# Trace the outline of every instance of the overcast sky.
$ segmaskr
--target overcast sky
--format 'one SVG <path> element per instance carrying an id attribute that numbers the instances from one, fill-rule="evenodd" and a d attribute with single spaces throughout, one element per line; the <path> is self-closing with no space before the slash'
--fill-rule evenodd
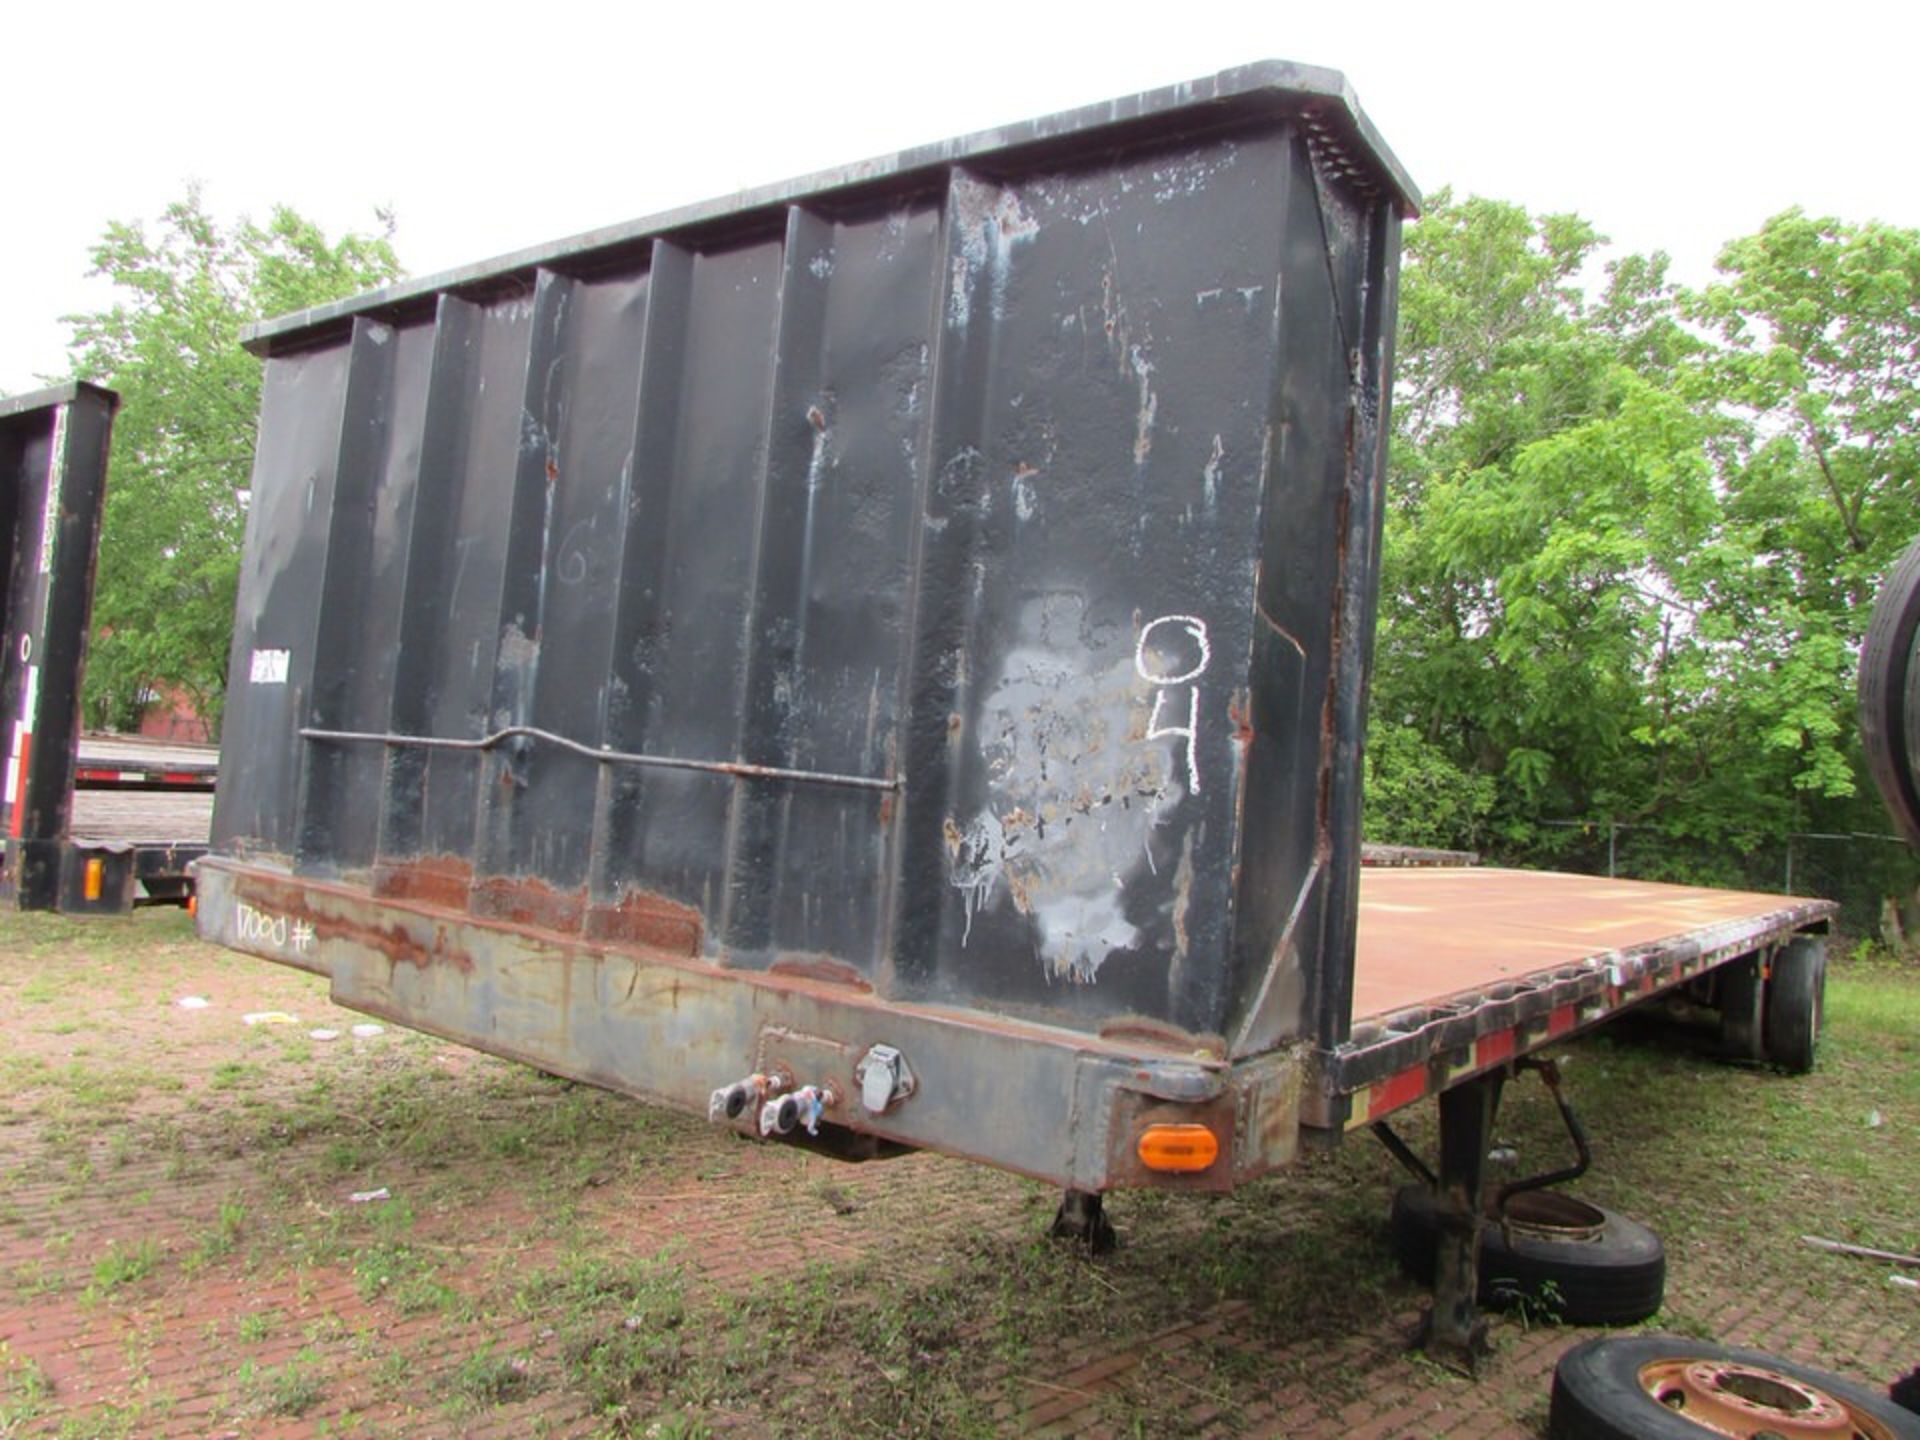
<path id="1" fill-rule="evenodd" d="M 373 226 L 376 205 L 396 211 L 400 258 L 418 276 L 758 184 L 1273 57 L 1339 68 L 1417 183 L 1583 213 L 1624 248 L 1669 250 L 1682 279 L 1705 280 L 1717 247 L 1786 207 L 1920 227 L 1911 73 L 1920 43 L 1920 7 L 1839 0 L 1808 6 L 1609 3 L 1605 6 L 1275 3 L 1238 6 L 1171 0 L 1148 6 L 974 0 L 970 4 L 542 3 L 445 7 L 339 0 L 323 5 L 96 3 L 16 6 L 4 28 L 8 76 L 0 91 L 8 202 L 0 233 L 0 394 L 22 391 L 66 370 L 62 313 L 105 303 L 107 291 L 84 278 L 90 248 L 109 219 L 151 218 L 196 180 L 215 214 L 260 217 L 284 201 L 333 232 Z"/>

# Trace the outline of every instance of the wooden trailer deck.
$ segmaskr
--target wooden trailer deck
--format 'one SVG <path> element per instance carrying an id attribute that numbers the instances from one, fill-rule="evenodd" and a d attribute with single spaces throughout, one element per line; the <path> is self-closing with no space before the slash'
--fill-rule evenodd
<path id="1" fill-rule="evenodd" d="M 1610 1016 L 1740 957 L 1763 953 L 1800 931 L 1824 929 L 1838 909 L 1824 900 L 1567 874 L 1480 867 L 1429 866 L 1362 870 L 1350 1039 L 1326 1058 L 1326 1093 L 1355 1097 L 1349 1114 L 1317 1116 L 1317 1123 L 1363 1123 Z"/>
<path id="2" fill-rule="evenodd" d="M 209 839 L 214 798 L 213 793 L 131 790 L 75 790 L 69 832 L 74 842 L 95 844 L 124 843 L 139 845 L 159 844 L 205 848 Z"/>

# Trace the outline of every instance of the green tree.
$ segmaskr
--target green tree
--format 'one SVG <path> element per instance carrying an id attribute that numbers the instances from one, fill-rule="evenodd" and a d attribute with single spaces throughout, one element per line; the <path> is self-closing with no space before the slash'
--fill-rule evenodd
<path id="1" fill-rule="evenodd" d="M 1475 821 L 1453 843 L 1492 841 L 1512 853 L 1552 846 L 1539 821 L 1609 812 L 1638 801 L 1648 694 L 1684 626 L 1683 562 L 1709 535 L 1714 509 L 1702 421 L 1659 375 L 1685 353 L 1686 335 L 1666 321 L 1671 296 L 1658 258 L 1618 269 L 1601 305 L 1589 306 L 1578 279 L 1603 241 L 1577 216 L 1530 217 L 1517 207 L 1475 198 L 1456 203 L 1445 192 L 1409 234 L 1401 353 L 1406 356 L 1392 469 L 1375 728 L 1388 795 L 1395 757 L 1417 755 L 1429 791 L 1443 759 L 1460 773 L 1451 790 L 1490 796 L 1484 805 L 1449 812 Z M 1377 835 L 1406 822 L 1379 809 Z"/>
<path id="2" fill-rule="evenodd" d="M 1616 258 L 1596 299 L 1583 286 L 1603 243 L 1584 221 L 1443 194 L 1407 235 L 1400 385 L 1389 495 L 1368 820 L 1371 836 L 1471 846 L 1526 863 L 1595 855 L 1617 824 L 1630 873 L 1771 885 L 1790 832 L 1885 828 L 1861 785 L 1851 675 L 1866 611 L 1881 575 L 1920 524 L 1920 234 L 1786 214 L 1722 252 L 1721 281 L 1694 295 L 1669 284 L 1661 255 Z M 1600 822 L 1584 833 L 1554 822 Z"/>
<path id="3" fill-rule="evenodd" d="M 348 234 L 335 242 L 289 207 L 277 207 L 265 227 L 244 219 L 225 226 L 207 212 L 197 189 L 168 207 L 153 234 L 140 222 L 111 222 L 92 254 L 93 273 L 110 279 L 120 296 L 110 308 L 69 318 L 74 374 L 120 391 L 97 575 L 85 695 L 90 724 L 128 724 L 151 694 L 178 688 L 217 726 L 222 701 L 260 390 L 260 364 L 238 345 L 245 324 L 387 284 L 403 274 L 391 246 L 391 220 L 376 234 Z"/>
<path id="4" fill-rule="evenodd" d="M 1748 420 L 1728 468 L 1731 513 L 1752 526 L 1766 554 L 1796 554 L 1807 561 L 1795 577 L 1800 598 L 1829 608 L 1865 609 L 1881 576 L 1913 536 L 1920 502 L 1920 232 L 1873 223 L 1852 226 L 1830 218 L 1809 218 L 1795 208 L 1770 219 L 1758 234 L 1726 245 L 1718 260 L 1723 279 L 1688 299 L 1688 313 L 1720 338 L 1709 368 L 1719 397 Z"/>
<path id="5" fill-rule="evenodd" d="M 1747 625 L 1776 637 L 1771 649 L 1747 655 L 1745 700 L 1766 706 L 1751 719 L 1762 744 L 1803 757 L 1792 783 L 1809 799 L 1843 800 L 1854 793 L 1859 769 L 1852 705 L 1855 660 L 1874 596 L 1895 559 L 1920 530 L 1920 233 L 1872 223 L 1855 226 L 1790 210 L 1769 220 L 1757 234 L 1726 245 L 1718 261 L 1723 279 L 1686 299 L 1687 314 L 1719 341 L 1700 363 L 1702 390 L 1736 421 L 1718 458 L 1728 526 L 1750 558 L 1736 590 Z M 1853 821 L 1878 825 L 1872 802 Z"/>

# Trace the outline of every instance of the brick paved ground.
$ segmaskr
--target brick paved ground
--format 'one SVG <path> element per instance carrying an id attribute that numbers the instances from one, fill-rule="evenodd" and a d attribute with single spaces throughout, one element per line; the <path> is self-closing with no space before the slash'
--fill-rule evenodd
<path id="1" fill-rule="evenodd" d="M 1498 1322 L 1496 1354 L 1471 1382 L 1410 1350 L 1423 1296 L 1389 1269 L 1378 1223 L 1396 1176 L 1376 1147 L 1356 1144 L 1227 1201 L 1116 1197 L 1123 1250 L 1095 1265 L 1038 1245 L 1053 1198 L 1029 1183 L 932 1155 L 858 1167 L 736 1139 L 697 1122 L 541 1080 L 505 1063 L 399 1030 L 356 1040 L 319 980 L 194 945 L 176 919 L 149 916 L 74 943 L 55 925 L 0 934 L 0 1436 L 592 1436 L 613 1422 L 594 1414 L 567 1290 L 537 1280 L 594 1257 L 658 1257 L 660 1294 L 633 1280 L 619 1295 L 679 1386 L 661 1420 L 633 1420 L 635 1434 L 875 1433 L 861 1407 L 906 1389 L 952 1345 L 983 1358 L 949 1388 L 975 1432 L 1061 1436 L 1539 1436 L 1554 1360 L 1587 1331 Z M 1775 1272 L 1699 1215 L 1701 1192 L 1737 1209 L 1738 1179 L 1707 1174 L 1672 1200 L 1670 1241 L 1669 1323 L 1883 1383 L 1920 1357 L 1920 1306 L 1872 1267 L 1827 1259 Z M 945 1304 L 917 1353 L 805 1330 L 807 1314 L 855 1325 L 854 1292 L 901 1297 L 901 1324 Z M 722 1362 L 708 1390 L 684 1379 L 692 1356 L 747 1345 L 758 1323 L 793 1353 L 770 1388 L 740 1387 Z M 741 1296 L 740 1335 L 721 1341 L 711 1306 Z M 941 1433 L 909 1404 L 888 1425 Z M 297 1026 L 243 1025 L 243 1014 L 296 1014 Z M 785 1383 L 813 1388 L 799 1411 L 779 1403 Z M 392 1200 L 355 1205 L 351 1193 L 379 1186 Z"/>

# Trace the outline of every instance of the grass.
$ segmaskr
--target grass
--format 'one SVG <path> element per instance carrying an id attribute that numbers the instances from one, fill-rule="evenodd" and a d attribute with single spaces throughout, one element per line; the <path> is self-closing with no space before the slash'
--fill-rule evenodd
<path id="1" fill-rule="evenodd" d="M 490 1342 L 463 1360 L 452 1374 L 452 1385 L 457 1399 L 465 1408 L 476 1409 L 499 1405 L 522 1397 L 534 1389 L 529 1358 L 522 1354 L 502 1354 Z"/>
<path id="2" fill-rule="evenodd" d="M 15 1351 L 7 1341 L 0 1341 L 0 1440 L 25 1433 L 29 1424 L 48 1412 L 54 1396 L 53 1386 L 38 1362 Z"/>
<path id="3" fill-rule="evenodd" d="M 1458 1383 L 1403 1353 L 1401 1324 L 1423 1299 L 1392 1267 L 1381 1225 L 1397 1168 L 1364 1136 L 1225 1197 L 1126 1192 L 1109 1201 L 1124 1246 L 1099 1263 L 1040 1238 L 1056 1196 L 992 1172 L 923 1159 L 858 1170 L 732 1139 L 701 1123 L 471 1054 L 398 1031 L 365 1046 L 238 1027 L 242 1008 L 325 1015 L 324 981 L 194 947 L 180 923 L 113 925 L 111 942 L 72 922 L 0 915 L 0 1013 L 26 1017 L 25 1044 L 0 1047 L 0 1159 L 31 1186 L 0 1215 L 14 1297 L 51 1307 L 120 1296 L 183 1313 L 199 1286 L 241 1286 L 254 1298 L 244 1314 L 163 1321 L 150 1343 L 153 1373 L 168 1343 L 246 1347 L 232 1399 L 240 1416 L 304 1417 L 332 1433 L 394 1433 L 379 1408 L 441 1404 L 459 1418 L 495 1411 L 572 1431 L 585 1415 L 607 1436 L 696 1436 L 738 1428 L 774 1435 L 979 1436 L 1007 1433 L 1019 1408 L 1091 1356 L 1145 1355 L 1100 1381 L 1102 1419 L 1118 1434 L 1141 1434 L 1232 1433 L 1285 1385 L 1308 1385 L 1330 1410 L 1391 1384 L 1422 1391 Z M 1905 1140 L 1920 1128 L 1920 971 L 1879 960 L 1834 965 L 1821 1069 L 1798 1079 L 1728 1067 L 1658 1039 L 1600 1036 L 1565 1048 L 1567 1086 L 1595 1140 L 1596 1165 L 1581 1191 L 1657 1226 L 1673 1256 L 1665 1328 L 1710 1331 L 1713 1297 L 1764 1273 L 1806 1297 L 1805 1358 L 1845 1360 L 1853 1335 L 1912 1321 L 1870 1267 L 1805 1250 L 1801 1231 L 1890 1249 L 1920 1251 L 1920 1154 Z M 140 1393 L 67 1417 L 34 1360 L 0 1353 L 0 1428 L 70 1423 L 73 1434 L 143 1434 L 153 1413 Z M 1510 1085 L 1499 1132 L 1528 1171 L 1563 1164 L 1567 1140 L 1541 1086 Z M 185 1196 L 175 1232 L 99 1246 L 86 1220 L 161 1187 Z M 706 1264 L 739 1247 L 768 1252 L 762 1278 L 716 1280 Z M 640 1218 L 663 1205 L 683 1238 L 664 1249 Z M 1411 1113 L 1404 1133 L 1430 1155 L 1431 1116 Z M 210 1010 L 173 1014 L 171 995 L 218 994 Z M 1546 1313 L 1501 1320 L 1510 1345 Z M 113 1028 L 145 1017 L 147 1040 L 121 1043 Z M 384 1187 L 391 1199 L 356 1206 L 346 1196 Z M 1218 1328 L 1173 1345 L 1199 1319 Z"/>
<path id="4" fill-rule="evenodd" d="M 92 1265 L 92 1281 L 83 1294 L 88 1301 L 98 1300 L 125 1286 L 130 1286 L 148 1277 L 159 1264 L 163 1254 L 160 1244 L 152 1238 L 145 1238 L 125 1245 L 116 1240 L 109 1243 L 105 1251 Z"/>
<path id="5" fill-rule="evenodd" d="M 326 1390 L 319 1368 L 319 1354 L 311 1349 L 303 1349 L 293 1359 L 280 1366 L 256 1366 L 251 1360 L 242 1362 L 236 1376 L 241 1412 L 248 1415 L 298 1418 L 314 1408 L 325 1398 Z"/>

